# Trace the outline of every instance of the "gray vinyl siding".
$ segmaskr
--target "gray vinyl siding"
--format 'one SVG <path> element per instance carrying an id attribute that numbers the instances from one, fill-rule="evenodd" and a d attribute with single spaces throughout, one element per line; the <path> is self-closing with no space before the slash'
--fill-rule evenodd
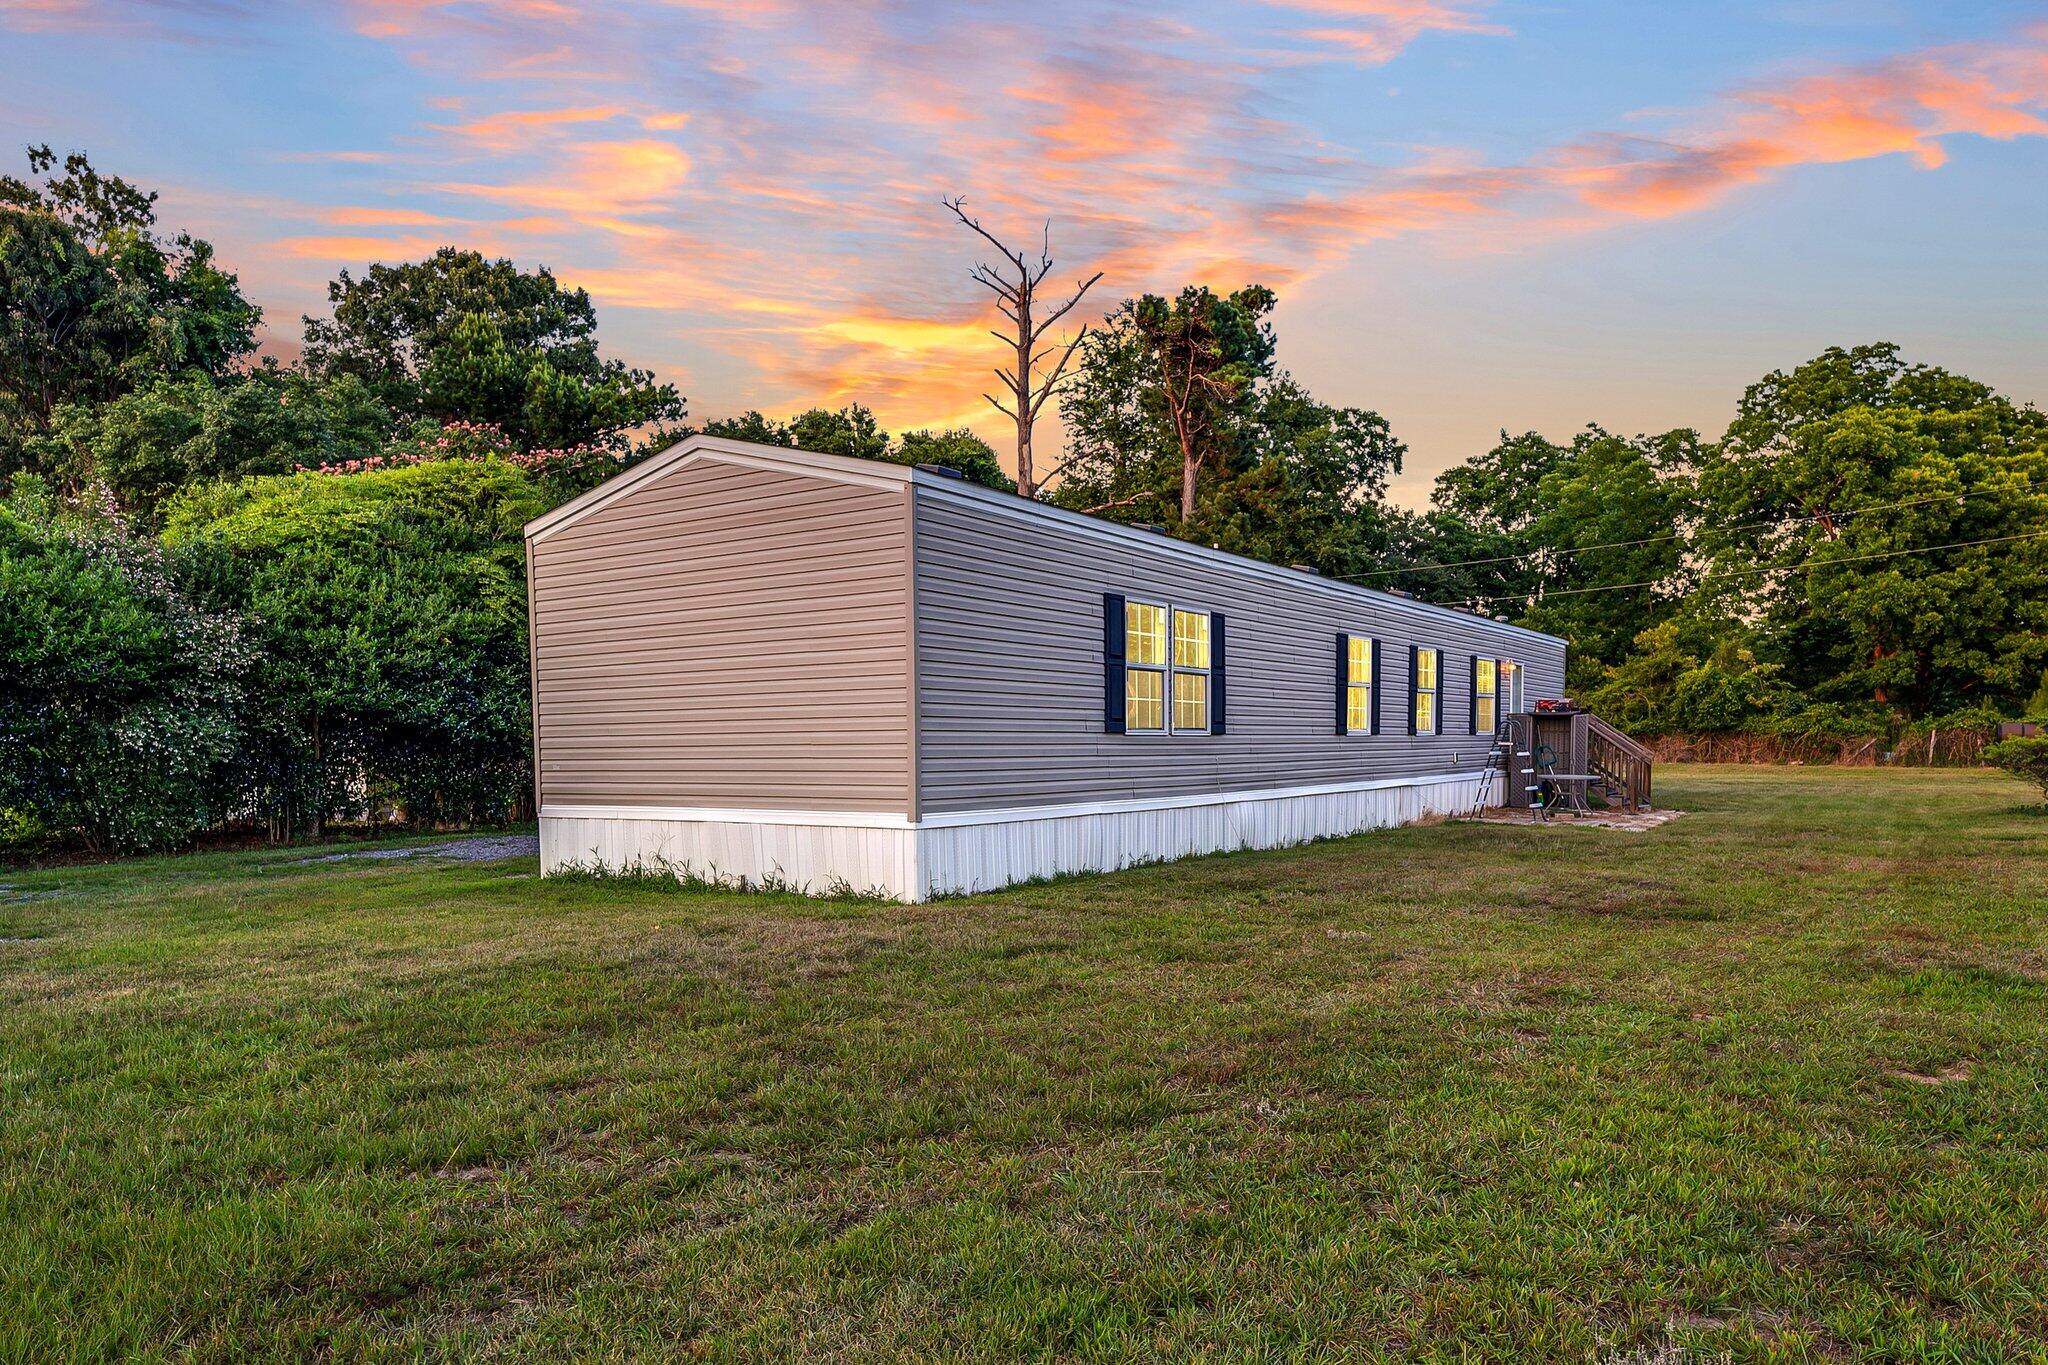
<path id="1" fill-rule="evenodd" d="M 542 805 L 907 811 L 911 800 L 909 525 L 908 486 L 878 488 L 700 458 L 625 491 L 614 500 L 528 542 L 538 791 Z"/>
<path id="2" fill-rule="evenodd" d="M 1103 533 L 1048 513 L 1005 514 L 980 494 L 919 483 L 915 496 L 917 787 L 922 814 L 1244 791 L 1477 770 L 1484 766 L 1491 738 L 1471 735 L 1470 656 L 1515 660 L 1525 668 L 1525 699 L 1562 694 L 1565 642 L 1548 636 L 1187 547 L 1149 533 Z M 1106 734 L 1103 719 L 1102 598 L 1106 592 L 1226 615 L 1227 734 L 1158 736 Z M 1335 639 L 1339 631 L 1375 637 L 1382 651 L 1380 734 L 1336 735 Z M 1441 650 L 1438 736 L 1408 735 L 1411 643 Z"/>

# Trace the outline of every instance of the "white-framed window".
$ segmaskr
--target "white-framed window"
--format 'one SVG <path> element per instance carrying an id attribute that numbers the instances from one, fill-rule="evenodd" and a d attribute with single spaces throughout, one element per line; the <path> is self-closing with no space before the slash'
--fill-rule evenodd
<path id="1" fill-rule="evenodd" d="M 1499 676 L 1497 661 L 1489 658 L 1474 658 L 1473 707 L 1473 734 L 1485 735 L 1494 733 L 1497 727 Z"/>
<path id="2" fill-rule="evenodd" d="M 1210 726 L 1211 619 L 1210 614 L 1176 608 L 1172 613 L 1173 651 L 1172 692 L 1173 702 L 1172 729 L 1176 732 L 1206 732 Z"/>
<path id="3" fill-rule="evenodd" d="M 1211 727 L 1213 641 L 1211 613 L 1132 599 L 1125 604 L 1125 733 L 1133 734 L 1208 733 Z"/>
<path id="4" fill-rule="evenodd" d="M 1523 670 L 1517 662 L 1503 659 L 1498 662 L 1498 698 L 1508 714 L 1517 714 L 1526 710 L 1523 689 Z"/>
<path id="5" fill-rule="evenodd" d="M 1350 635 L 1346 637 L 1344 713 L 1346 733 L 1369 735 L 1373 733 L 1373 686 L 1375 641 L 1368 636 Z"/>
<path id="6" fill-rule="evenodd" d="M 1440 650 L 1428 647 L 1416 647 L 1414 655 L 1413 700 L 1414 733 L 1418 735 L 1435 735 L 1438 731 L 1439 713 L 1438 709 L 1440 664 Z"/>

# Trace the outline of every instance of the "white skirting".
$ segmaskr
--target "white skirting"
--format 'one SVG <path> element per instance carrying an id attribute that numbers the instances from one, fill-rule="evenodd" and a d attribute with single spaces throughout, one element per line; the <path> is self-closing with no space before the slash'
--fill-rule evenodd
<path id="1" fill-rule="evenodd" d="M 547 806 L 540 820 L 543 874 L 575 867 L 661 871 L 734 885 L 782 887 L 811 894 L 874 893 L 905 901 L 993 889 L 1016 882 L 1069 873 L 1095 872 L 1213 852 L 1281 846 L 1408 823 L 1430 815 L 1465 815 L 1498 802 L 1498 773 L 1477 772 L 1260 792 L 935 815 L 915 824 L 892 814 Z"/>

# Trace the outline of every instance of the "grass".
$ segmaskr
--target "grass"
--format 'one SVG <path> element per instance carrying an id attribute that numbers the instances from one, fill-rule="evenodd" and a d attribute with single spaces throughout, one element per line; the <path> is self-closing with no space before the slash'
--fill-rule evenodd
<path id="1" fill-rule="evenodd" d="M 1659 783 L 1690 816 L 1649 834 L 1445 824 L 911 907 L 534 878 L 526 864 L 299 863 L 305 852 L 220 854 L 8 875 L 0 917 L 0 1359 L 155 1357 L 885 1359 L 2048 1360 L 2048 829 L 2016 782 L 1975 772 L 1664 769 Z"/>

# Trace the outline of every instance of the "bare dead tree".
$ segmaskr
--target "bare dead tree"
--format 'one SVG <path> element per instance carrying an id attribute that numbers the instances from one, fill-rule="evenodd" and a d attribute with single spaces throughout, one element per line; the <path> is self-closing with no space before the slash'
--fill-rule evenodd
<path id="1" fill-rule="evenodd" d="M 1060 384 L 1070 359 L 1090 328 L 1084 322 L 1069 340 L 1045 342 L 1046 333 L 1076 306 L 1103 274 L 1099 271 L 1081 282 L 1065 300 L 1041 315 L 1039 291 L 1054 265 L 1049 250 L 1049 220 L 1043 230 L 1040 256 L 1029 263 L 1022 251 L 1010 248 L 964 210 L 964 196 L 940 201 L 960 222 L 991 245 L 1003 257 L 1001 266 L 976 263 L 969 276 L 995 294 L 998 308 L 1010 322 L 1014 335 L 992 329 L 990 334 L 1015 351 L 1015 361 L 994 370 L 1008 392 L 1009 403 L 984 393 L 991 405 L 1014 420 L 1017 433 L 1018 492 L 1026 498 L 1036 497 L 1039 485 L 1034 473 L 1033 432 L 1040 409 Z"/>

